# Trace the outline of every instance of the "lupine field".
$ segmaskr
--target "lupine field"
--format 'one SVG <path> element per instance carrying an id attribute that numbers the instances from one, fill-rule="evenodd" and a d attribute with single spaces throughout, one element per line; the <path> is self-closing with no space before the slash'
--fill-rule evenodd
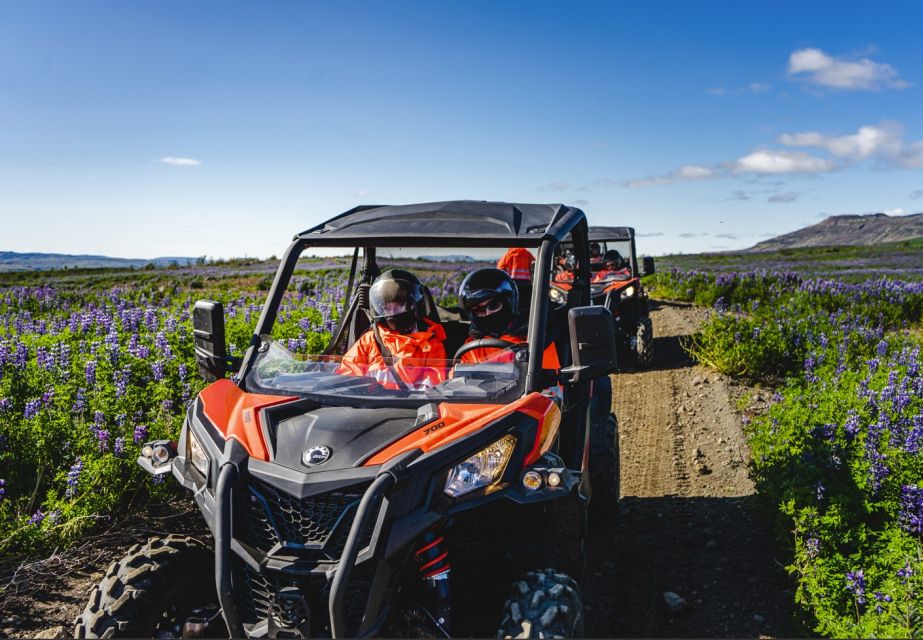
<path id="1" fill-rule="evenodd" d="M 919 637 L 923 632 L 923 548 L 920 543 L 923 532 L 923 381 L 920 322 L 923 311 L 923 282 L 880 278 L 854 282 L 801 276 L 793 272 L 767 271 L 716 273 L 672 270 L 656 275 L 655 294 L 662 297 L 695 302 L 711 307 L 713 311 L 687 347 L 698 359 L 724 373 L 776 389 L 772 408 L 744 426 L 751 446 L 752 468 L 760 492 L 777 508 L 780 543 L 790 552 L 789 570 L 797 584 L 797 599 L 804 615 L 805 631 L 833 637 Z"/>
<path id="2" fill-rule="evenodd" d="M 190 310 L 197 299 L 206 297 L 224 303 L 229 349 L 239 354 L 249 341 L 268 290 L 274 265 L 263 265 L 261 269 L 242 265 L 148 272 L 49 274 L 50 285 L 9 285 L 0 287 L 0 555 L 41 554 L 73 541 L 96 524 L 176 493 L 176 483 L 153 480 L 134 463 L 143 441 L 178 437 L 187 403 L 204 385 L 195 368 Z M 323 349 L 336 325 L 348 271 L 335 260 L 310 262 L 293 277 L 273 335 L 286 340 L 289 350 L 312 354 Z M 411 266 L 430 286 L 438 300 L 451 300 L 464 269 L 416 262 Z M 32 274 L 6 274 L 7 281 L 33 281 L 46 278 Z"/>
<path id="3" fill-rule="evenodd" d="M 778 537 L 788 557 L 806 632 L 835 637 L 917 637 L 923 634 L 923 463 L 923 373 L 921 365 L 923 282 L 866 277 L 861 269 L 842 279 L 775 267 L 774 271 L 663 270 L 650 281 L 655 297 L 699 303 L 713 310 L 687 347 L 699 361 L 731 376 L 775 390 L 771 409 L 745 423 L 758 490 L 778 509 Z M 134 464 L 142 441 L 177 437 L 187 401 L 203 386 L 193 360 L 191 308 L 199 297 L 224 302 L 229 345 L 238 354 L 248 342 L 271 281 L 271 266 L 239 263 L 153 271 L 8 274 L 0 278 L 0 555 L 39 556 L 74 541 L 100 523 L 177 494 L 174 482 L 155 483 Z M 321 351 L 336 324 L 346 280 L 342 262 L 330 259 L 305 262 L 291 284 L 274 333 L 296 352 Z M 437 299 L 451 301 L 458 283 L 471 266 L 418 262 L 407 264 L 430 285 Z"/>

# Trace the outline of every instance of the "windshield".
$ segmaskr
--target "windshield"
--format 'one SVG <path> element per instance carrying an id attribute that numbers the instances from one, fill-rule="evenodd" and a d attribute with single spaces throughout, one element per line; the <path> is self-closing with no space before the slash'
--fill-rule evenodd
<path id="1" fill-rule="evenodd" d="M 247 385 L 250 390 L 274 393 L 282 392 L 310 396 L 334 396 L 338 398 L 407 400 L 412 401 L 450 401 L 507 403 L 521 396 L 527 366 L 526 345 L 513 345 L 507 348 L 470 350 L 476 357 L 467 357 L 463 352 L 457 363 L 446 359 L 405 358 L 365 358 L 358 356 L 295 354 L 277 341 L 263 335 L 254 364 L 247 376 Z"/>

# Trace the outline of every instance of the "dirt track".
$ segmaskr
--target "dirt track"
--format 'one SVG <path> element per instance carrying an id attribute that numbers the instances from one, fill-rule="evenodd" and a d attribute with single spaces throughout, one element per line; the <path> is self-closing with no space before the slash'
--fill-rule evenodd
<path id="1" fill-rule="evenodd" d="M 654 311 L 655 359 L 651 370 L 614 375 L 613 407 L 619 422 L 621 453 L 621 502 L 616 526 L 591 532 L 589 574 L 585 582 L 588 636 L 647 637 L 737 637 L 761 635 L 792 635 L 792 595 L 789 581 L 773 553 L 768 517 L 747 474 L 748 452 L 737 413 L 730 398 L 743 392 L 704 367 L 694 365 L 680 345 L 680 337 L 692 332 L 704 313 L 693 307 L 659 303 Z M 688 603 L 680 613 L 670 612 L 663 595 L 668 591 L 678 594 Z"/>
<path id="2" fill-rule="evenodd" d="M 738 637 L 763 635 L 784 636 L 793 634 L 791 585 L 774 555 L 766 515 L 746 471 L 748 456 L 739 418 L 730 399 L 744 392 L 703 367 L 694 365 L 680 346 L 680 337 L 692 332 L 704 313 L 693 307 L 659 303 L 654 311 L 655 357 L 651 370 L 614 375 L 613 403 L 620 429 L 622 499 L 616 524 L 592 529 L 588 542 L 589 568 L 584 584 L 588 637 Z M 182 517 L 153 518 L 132 531 L 114 531 L 88 541 L 82 557 L 73 554 L 56 558 L 31 575 L 43 583 L 36 592 L 22 594 L 0 617 L 0 635 L 29 637 L 63 624 L 68 630 L 103 567 L 133 543 L 161 530 L 197 531 L 202 525 L 192 509 Z M 666 591 L 675 592 L 688 603 L 681 612 L 671 613 L 663 598 Z M 18 619 L 16 624 L 8 624 L 10 613 Z"/>

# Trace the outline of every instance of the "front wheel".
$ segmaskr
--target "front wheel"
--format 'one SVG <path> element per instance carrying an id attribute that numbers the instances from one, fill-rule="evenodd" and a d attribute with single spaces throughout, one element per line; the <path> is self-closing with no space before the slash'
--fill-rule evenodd
<path id="1" fill-rule="evenodd" d="M 566 574 L 550 569 L 528 572 L 523 578 L 512 584 L 510 597 L 504 605 L 500 628 L 497 634 L 497 638 L 574 638 L 583 636 L 584 620 L 582 601 L 577 583 Z"/>
<path id="2" fill-rule="evenodd" d="M 226 637 L 226 630 L 220 616 L 214 580 L 214 556 L 211 550 L 196 539 L 186 536 L 170 535 L 164 538 L 151 538 L 144 545 L 136 545 L 120 560 L 111 564 L 102 580 L 92 591 L 88 604 L 75 621 L 74 636 L 78 638 L 97 638 L 130 637 L 135 638 L 182 637 L 184 623 L 192 619 L 211 618 L 205 633 Z"/>
<path id="3" fill-rule="evenodd" d="M 650 317 L 642 317 L 639 321 L 636 333 L 635 353 L 637 365 L 641 368 L 647 368 L 651 366 L 653 359 L 653 326 Z"/>

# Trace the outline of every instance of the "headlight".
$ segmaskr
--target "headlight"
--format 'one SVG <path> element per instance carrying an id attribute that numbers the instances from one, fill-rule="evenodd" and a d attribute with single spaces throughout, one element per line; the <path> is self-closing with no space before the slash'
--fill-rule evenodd
<path id="1" fill-rule="evenodd" d="M 553 301 L 557 303 L 561 303 L 565 302 L 565 295 L 559 290 L 552 287 L 549 290 L 549 298 Z"/>
<path id="2" fill-rule="evenodd" d="M 202 475 L 207 477 L 207 472 L 209 461 L 208 457 L 203 447 L 193 432 L 191 428 L 187 431 L 188 443 L 188 459 L 193 465 Z"/>
<path id="3" fill-rule="evenodd" d="M 486 448 L 459 464 L 454 466 L 449 472 L 444 490 L 446 494 L 452 497 L 458 497 L 480 488 L 491 485 L 501 477 L 508 463 L 516 444 L 515 436 L 507 435 Z"/>
<path id="4" fill-rule="evenodd" d="M 634 286 L 629 286 L 621 291 L 621 299 L 625 299 L 632 296 L 635 292 Z"/>

